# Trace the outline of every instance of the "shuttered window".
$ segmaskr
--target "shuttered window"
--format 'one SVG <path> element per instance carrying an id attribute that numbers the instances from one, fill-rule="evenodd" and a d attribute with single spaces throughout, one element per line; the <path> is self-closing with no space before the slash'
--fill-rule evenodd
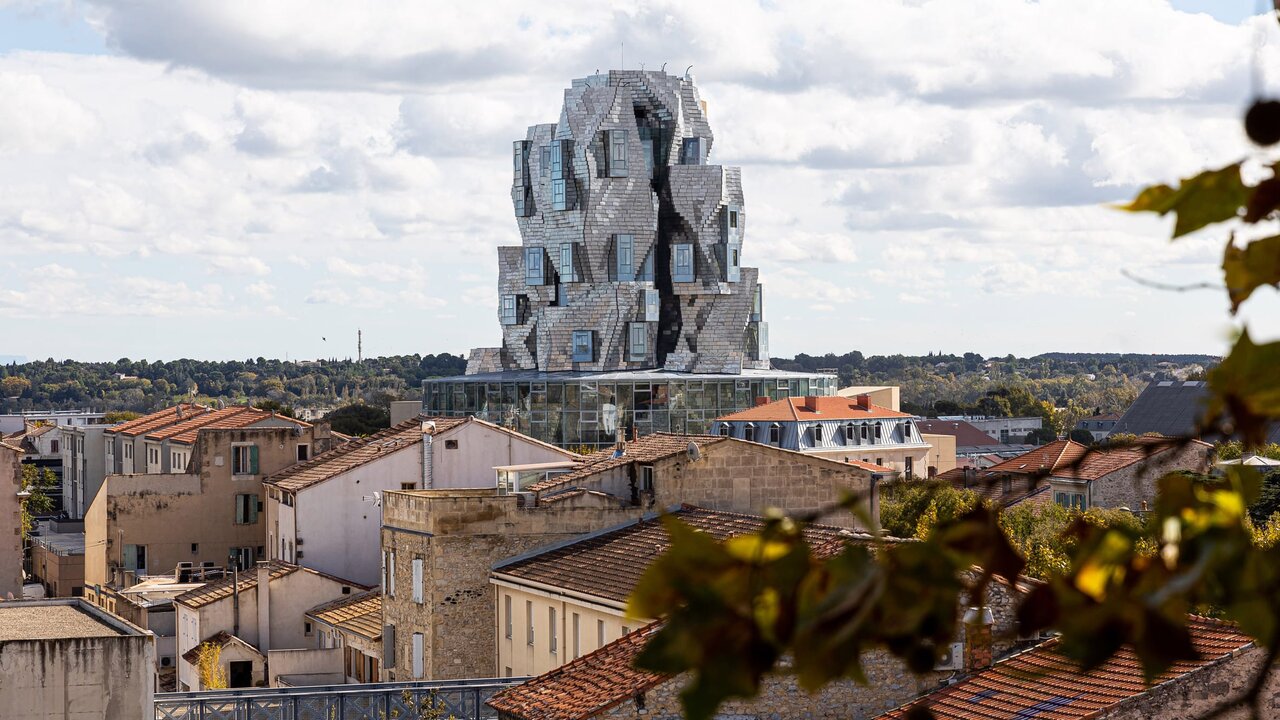
<path id="1" fill-rule="evenodd" d="M 425 656 L 424 655 L 424 637 L 422 633 L 413 633 L 412 638 L 411 654 L 412 660 L 412 673 L 414 679 L 422 679 L 424 675 Z"/>
<path id="2" fill-rule="evenodd" d="M 423 602 L 423 582 L 424 560 L 421 558 L 414 558 L 412 562 L 412 597 L 414 602 L 420 604 Z"/>

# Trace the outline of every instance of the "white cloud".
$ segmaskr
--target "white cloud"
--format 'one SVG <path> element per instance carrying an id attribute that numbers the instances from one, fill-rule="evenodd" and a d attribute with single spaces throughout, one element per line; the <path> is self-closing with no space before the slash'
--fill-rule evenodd
<path id="1" fill-rule="evenodd" d="M 35 74 L 0 71 L 0 112 L 0 157 L 19 151 L 44 154 L 58 151 L 85 141 L 96 128 L 96 121 L 91 113 L 64 92 L 47 84 L 44 79 Z"/>

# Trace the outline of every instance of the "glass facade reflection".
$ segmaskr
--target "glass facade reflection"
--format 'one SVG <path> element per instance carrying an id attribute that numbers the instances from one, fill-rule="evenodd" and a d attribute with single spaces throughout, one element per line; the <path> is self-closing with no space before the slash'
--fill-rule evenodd
<path id="1" fill-rule="evenodd" d="M 562 447 L 604 447 L 614 443 L 620 428 L 629 436 L 634 429 L 642 435 L 658 431 L 695 434 L 710 433 L 716 417 L 752 407 L 758 397 L 773 400 L 796 396 L 836 394 L 837 384 L 835 375 L 746 369 L 741 375 L 690 374 L 658 371 L 595 373 L 565 373 L 513 372 L 467 375 L 423 381 L 425 411 L 428 415 L 450 417 L 472 415 Z"/>

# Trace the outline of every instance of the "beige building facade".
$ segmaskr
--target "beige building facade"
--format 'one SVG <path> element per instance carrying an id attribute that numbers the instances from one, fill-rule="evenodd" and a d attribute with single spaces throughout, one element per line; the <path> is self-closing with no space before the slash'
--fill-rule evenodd
<path id="1" fill-rule="evenodd" d="M 21 598 L 23 585 L 23 554 L 21 530 L 21 505 L 18 493 L 21 488 L 21 460 L 23 451 L 19 448 L 0 441 L 0 518 L 4 518 L 4 526 L 11 529 L 0 533 L 0 599 L 11 598 Z"/>
<path id="2" fill-rule="evenodd" d="M 299 447 L 327 449 L 331 439 L 327 425 L 295 427 L 199 428 L 189 472 L 108 476 L 85 516 L 85 581 L 90 584 L 132 585 L 135 577 L 151 574 L 171 573 L 182 563 L 223 567 L 234 563 L 246 569 L 265 556 L 266 528 L 262 479 L 299 461 Z"/>

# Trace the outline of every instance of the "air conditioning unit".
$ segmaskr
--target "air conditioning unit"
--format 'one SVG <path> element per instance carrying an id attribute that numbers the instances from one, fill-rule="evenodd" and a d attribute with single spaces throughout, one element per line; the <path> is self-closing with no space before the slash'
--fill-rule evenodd
<path id="1" fill-rule="evenodd" d="M 296 545 L 297 547 L 301 547 L 305 544 L 303 539 L 299 537 L 300 538 L 296 538 Z"/>
<path id="2" fill-rule="evenodd" d="M 299 550 L 297 551 L 296 552 L 296 558 L 300 560 L 304 557 L 304 555 L 303 551 Z"/>
<path id="3" fill-rule="evenodd" d="M 173 658 L 168 656 L 161 657 L 161 667 L 170 667 L 173 662 Z"/>
<path id="4" fill-rule="evenodd" d="M 953 671 L 962 669 L 963 665 L 963 659 L 964 645 L 961 641 L 956 643 L 951 643 L 935 665 L 934 670 L 939 671 Z"/>
<path id="5" fill-rule="evenodd" d="M 1038 632 L 1024 630 L 1021 623 L 1017 623 L 1018 629 L 1016 639 L 1017 642 L 1025 642 L 1036 641 L 1041 638 L 1042 633 Z"/>

